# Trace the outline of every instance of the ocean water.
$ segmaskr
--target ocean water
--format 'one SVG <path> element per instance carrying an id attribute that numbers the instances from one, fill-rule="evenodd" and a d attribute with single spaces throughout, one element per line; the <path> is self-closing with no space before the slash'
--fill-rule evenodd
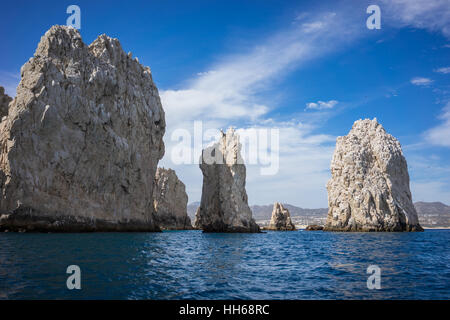
<path id="1" fill-rule="evenodd" d="M 293 232 L 270 232 L 259 234 L 206 234 L 199 231 L 170 231 L 159 233 L 24 234 L 12 233 L 0 233 L 0 299 L 450 299 L 450 230 L 427 230 L 421 233 L 339 233 L 299 231 Z M 68 290 L 66 286 L 67 277 L 66 270 L 68 265 L 78 265 L 81 269 L 81 290 Z M 369 276 L 366 272 L 369 265 L 378 265 L 381 270 L 381 290 L 369 290 L 366 283 Z"/>

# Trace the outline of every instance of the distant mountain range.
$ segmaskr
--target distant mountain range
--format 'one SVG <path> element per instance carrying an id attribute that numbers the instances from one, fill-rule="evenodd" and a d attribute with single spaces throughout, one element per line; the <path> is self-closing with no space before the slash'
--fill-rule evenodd
<path id="1" fill-rule="evenodd" d="M 414 204 L 418 213 L 420 224 L 425 227 L 450 227 L 450 206 L 444 204 L 440 202 L 416 202 Z M 297 225 L 320 224 L 325 224 L 328 208 L 308 209 L 295 206 L 288 204 L 283 204 L 290 212 L 293 222 Z M 271 217 L 273 207 L 273 203 L 269 205 L 254 205 L 250 207 L 252 211 L 254 219 L 261 225 L 267 224 Z M 193 223 L 195 218 L 195 213 L 200 203 L 198 202 L 189 203 L 187 210 Z"/>

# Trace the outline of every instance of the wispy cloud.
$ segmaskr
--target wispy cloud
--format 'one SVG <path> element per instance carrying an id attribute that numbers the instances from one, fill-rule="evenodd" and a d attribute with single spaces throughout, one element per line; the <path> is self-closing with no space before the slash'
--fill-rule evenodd
<path id="1" fill-rule="evenodd" d="M 383 11 L 387 13 L 387 17 L 391 24 L 401 27 L 409 27 L 428 30 L 434 32 L 441 32 L 445 37 L 450 37 L 450 6 L 448 0 L 381 0 Z"/>
<path id="2" fill-rule="evenodd" d="M 449 101 L 443 109 L 442 113 L 439 118 L 442 120 L 441 124 L 425 132 L 426 141 L 434 145 L 446 147 L 450 147 L 450 103 Z"/>
<path id="3" fill-rule="evenodd" d="M 262 43 L 255 44 L 254 48 L 244 53 L 227 55 L 205 72 L 200 72 L 197 77 L 189 80 L 187 85 L 176 90 L 172 89 L 161 90 L 161 97 L 166 111 L 168 124 L 174 125 L 186 119 L 205 119 L 210 118 L 228 120 L 236 119 L 253 121 L 269 112 L 274 107 L 266 97 L 261 96 L 286 74 L 307 62 L 335 49 L 342 43 L 354 38 L 357 34 L 353 29 L 343 22 L 344 17 L 333 13 L 324 13 L 305 21 L 294 24 L 288 29 L 277 33 Z"/>
<path id="4" fill-rule="evenodd" d="M 449 74 L 450 72 L 450 67 L 442 67 L 437 69 L 434 71 L 438 73 Z"/>
<path id="5" fill-rule="evenodd" d="M 416 77 L 410 80 L 410 81 L 413 85 L 422 86 L 426 86 L 430 85 L 433 81 L 433 80 L 428 78 L 422 77 Z"/>
<path id="6" fill-rule="evenodd" d="M 174 168 L 185 183 L 191 201 L 199 200 L 201 193 L 201 185 L 202 177 L 197 165 L 179 166 L 172 163 L 170 158 L 173 146 L 177 143 L 171 140 L 172 132 L 178 128 L 192 129 L 194 120 L 202 120 L 204 129 L 216 128 L 225 128 L 230 125 L 245 130 L 257 127 L 280 129 L 280 172 L 274 176 L 261 176 L 258 166 L 249 166 L 247 172 L 247 188 L 250 202 L 261 203 L 274 200 L 282 195 L 285 201 L 314 207 L 326 205 L 326 194 L 325 185 L 329 175 L 329 163 L 336 138 L 316 133 L 317 127 L 313 117 L 303 117 L 302 121 L 285 121 L 269 117 L 269 113 L 277 107 L 278 101 L 272 98 L 274 89 L 287 74 L 302 67 L 307 62 L 339 49 L 359 37 L 364 30 L 357 24 L 348 23 L 350 18 L 341 14 L 327 12 L 314 15 L 306 15 L 290 24 L 288 28 L 274 34 L 245 52 L 227 54 L 207 70 L 197 73 L 196 77 L 188 80 L 176 89 L 159 90 L 166 114 L 168 131 L 165 136 L 166 154 L 160 165 Z M 304 187 L 301 198 L 298 193 L 300 186 L 298 182 L 299 177 L 307 178 L 309 183 L 317 188 Z M 326 102 L 321 101 L 321 109 L 332 109 L 338 101 L 331 100 Z M 281 181 L 286 185 L 298 186 L 296 188 L 282 187 L 279 192 L 270 191 Z M 264 185 L 271 187 L 261 191 Z M 321 117 L 322 125 L 325 117 Z"/>
<path id="7" fill-rule="evenodd" d="M 325 101 L 311 102 L 306 104 L 306 109 L 313 109 L 317 110 L 330 109 L 334 108 L 338 103 L 338 101 L 336 100 L 328 100 L 330 101 Z"/>

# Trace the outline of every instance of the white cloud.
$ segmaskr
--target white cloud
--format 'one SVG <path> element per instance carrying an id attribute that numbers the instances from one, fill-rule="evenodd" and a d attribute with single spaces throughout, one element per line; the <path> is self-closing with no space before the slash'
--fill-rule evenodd
<path id="1" fill-rule="evenodd" d="M 427 86 L 431 84 L 434 81 L 428 78 L 420 77 L 416 77 L 412 79 L 411 78 L 410 82 L 415 85 L 420 86 Z"/>
<path id="2" fill-rule="evenodd" d="M 439 118 L 442 120 L 442 123 L 435 127 L 425 132 L 425 137 L 426 141 L 434 145 L 446 147 L 450 147 L 450 103 L 449 101 L 443 109 L 442 113 Z"/>
<path id="3" fill-rule="evenodd" d="M 307 105 L 306 109 L 313 109 L 317 110 L 330 109 L 334 108 L 338 103 L 338 101 L 336 100 L 331 100 L 326 102 L 322 101 L 318 101 L 317 103 L 313 102 L 305 104 Z"/>
<path id="4" fill-rule="evenodd" d="M 327 207 L 327 197 L 326 184 L 330 176 L 330 165 L 335 143 L 335 137 L 314 132 L 316 127 L 294 122 L 273 124 L 280 130 L 280 149 L 279 172 L 273 176 L 266 176 L 258 174 L 258 166 L 247 165 L 247 191 L 250 204 L 268 204 L 277 201 L 294 204 L 312 208 Z"/>
<path id="5" fill-rule="evenodd" d="M 449 74 L 450 72 L 450 67 L 442 67 L 437 69 L 436 68 L 435 72 L 446 74 Z"/>
<path id="6" fill-rule="evenodd" d="M 401 27 L 411 27 L 421 29 L 425 29 L 434 32 L 441 32 L 445 37 L 450 37 L 450 6 L 448 0 L 382 0 L 382 18 L 384 13 L 386 11 L 388 20 L 394 25 Z"/>
<path id="7" fill-rule="evenodd" d="M 329 167 L 335 143 L 335 137 L 314 132 L 317 128 L 311 125 L 294 121 L 280 122 L 271 120 L 262 125 L 254 125 L 240 128 L 236 131 L 243 137 L 243 132 L 259 128 L 279 130 L 279 171 L 274 175 L 261 175 L 261 167 L 268 167 L 266 165 L 246 163 L 247 170 L 246 190 L 248 194 L 250 204 L 267 204 L 279 201 L 314 208 L 327 206 L 327 200 L 326 183 L 330 177 Z M 202 175 L 198 165 L 174 165 L 166 156 L 158 165 L 175 169 L 180 179 L 186 184 L 190 202 L 200 201 L 202 190 Z"/>

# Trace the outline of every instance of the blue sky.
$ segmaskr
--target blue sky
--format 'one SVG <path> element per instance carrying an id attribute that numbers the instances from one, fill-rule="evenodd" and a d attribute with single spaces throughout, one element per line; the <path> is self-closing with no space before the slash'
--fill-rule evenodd
<path id="1" fill-rule="evenodd" d="M 161 96 L 167 119 L 166 155 L 160 164 L 174 169 L 186 185 L 190 202 L 200 200 L 202 176 L 197 164 L 177 165 L 170 159 L 171 151 L 176 142 L 170 138 L 176 128 L 192 129 L 194 120 L 202 120 L 204 128 L 226 128 L 231 125 L 242 130 L 253 128 L 278 128 L 280 133 L 280 170 L 276 175 L 262 176 L 257 165 L 248 165 L 247 189 L 250 204 L 265 204 L 278 201 L 305 207 L 323 207 L 327 205 L 326 183 L 330 176 L 329 167 L 336 137 L 347 134 L 356 119 L 376 117 L 389 133 L 399 139 L 408 162 L 414 201 L 441 201 L 450 205 L 450 4 L 449 0 L 311 1 L 129 1 L 124 2 L 114 1 L 16 1 L 2 4 L 0 27 L 2 47 L 0 54 L 0 83 L 12 97 L 20 78 L 20 67 L 32 56 L 41 36 L 54 24 L 66 24 L 66 7 L 76 3 L 81 9 L 81 34 L 85 43 L 90 43 L 102 32 L 119 39 L 125 51 L 131 51 L 141 63 L 150 67 Z M 366 9 L 372 3 L 381 8 L 381 30 L 369 30 L 366 26 Z"/>

